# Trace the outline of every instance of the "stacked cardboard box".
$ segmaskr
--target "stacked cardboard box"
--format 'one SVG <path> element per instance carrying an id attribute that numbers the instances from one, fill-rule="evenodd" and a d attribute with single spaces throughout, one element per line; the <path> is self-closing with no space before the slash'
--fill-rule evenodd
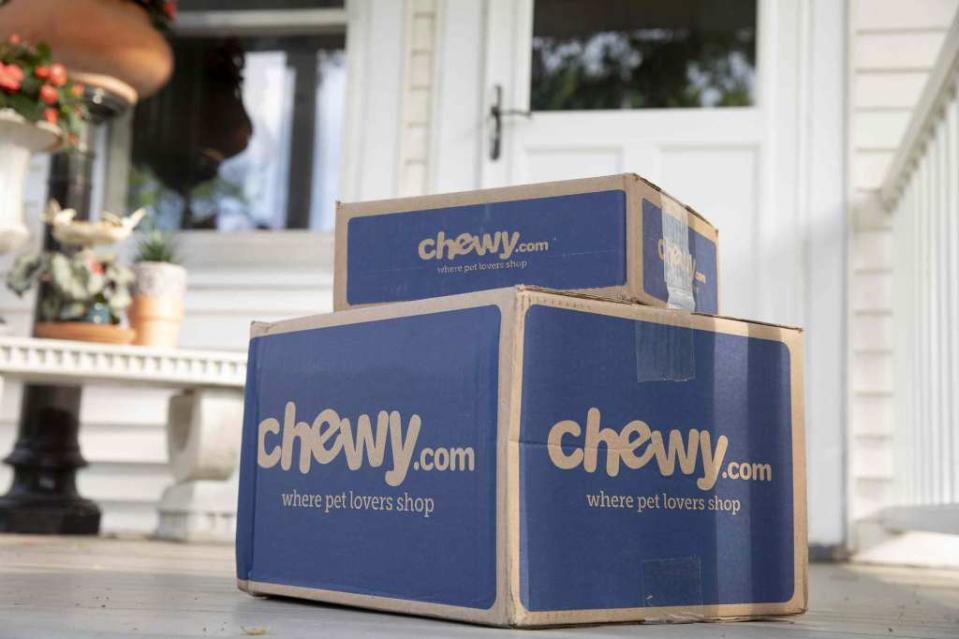
<path id="1" fill-rule="evenodd" d="M 621 176 L 340 206 L 337 224 L 335 302 L 337 313 L 254 326 L 250 344 L 237 534 L 237 576 L 243 590 L 499 625 L 534 626 L 612 621 L 725 619 L 797 613 L 805 609 L 806 560 L 801 333 L 795 329 L 718 317 L 717 231 L 703 218 L 639 177 Z"/>

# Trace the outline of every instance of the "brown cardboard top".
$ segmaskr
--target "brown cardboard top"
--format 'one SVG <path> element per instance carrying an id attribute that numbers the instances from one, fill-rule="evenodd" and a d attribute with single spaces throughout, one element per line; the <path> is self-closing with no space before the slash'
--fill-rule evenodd
<path id="1" fill-rule="evenodd" d="M 358 216 L 405 212 L 428 209 L 518 200 L 537 197 L 567 195 L 610 189 L 628 190 L 630 182 L 641 182 L 660 194 L 674 201 L 715 232 L 715 227 L 698 211 L 674 197 L 652 182 L 633 172 L 614 175 L 518 185 L 429 195 L 355 202 L 337 202 L 337 215 Z"/>
<path id="2" fill-rule="evenodd" d="M 631 178 L 644 183 L 656 191 L 680 204 L 687 211 L 706 224 L 718 233 L 718 230 L 704 216 L 691 206 L 686 204 L 651 181 L 635 173 L 624 174 L 626 178 Z"/>
<path id="3" fill-rule="evenodd" d="M 543 287 L 528 285 L 520 285 L 515 287 L 518 293 L 529 292 L 551 297 L 566 298 L 576 298 L 591 301 L 616 304 L 629 307 L 639 307 L 643 309 L 649 309 L 658 313 L 679 313 L 714 320 L 721 320 L 738 322 L 802 333 L 803 328 L 787 325 L 723 315 L 711 315 L 703 313 L 691 312 L 679 309 L 670 309 L 648 306 L 623 298 L 615 298 L 579 291 L 556 290 Z"/>
<path id="4" fill-rule="evenodd" d="M 560 291 L 541 287 L 523 285 L 514 287 L 484 290 L 434 298 L 363 307 L 274 322 L 252 322 L 251 337 L 406 316 L 430 313 L 489 304 L 495 304 L 505 309 L 517 301 L 521 304 L 544 304 L 630 317 L 636 316 L 663 323 L 785 341 L 787 334 L 798 336 L 803 329 L 769 323 L 722 316 L 715 316 L 679 310 L 652 307 L 624 299 L 612 298 L 581 292 Z"/>
<path id="5" fill-rule="evenodd" d="M 337 203 L 337 212 L 353 216 L 372 215 L 384 213 L 416 211 L 431 208 L 442 208 L 461 205 L 470 205 L 527 199 L 546 196 L 569 195 L 607 189 L 626 189 L 626 174 L 616 175 L 537 183 L 426 195 L 366 201 Z"/>
<path id="6" fill-rule="evenodd" d="M 254 337 L 372 321 L 391 318 L 417 315 L 478 306 L 495 304 L 503 308 L 515 302 L 517 292 L 516 288 L 500 288 L 465 293 L 454 295 L 351 308 L 346 310 L 318 314 L 273 322 L 252 321 L 250 337 Z"/>

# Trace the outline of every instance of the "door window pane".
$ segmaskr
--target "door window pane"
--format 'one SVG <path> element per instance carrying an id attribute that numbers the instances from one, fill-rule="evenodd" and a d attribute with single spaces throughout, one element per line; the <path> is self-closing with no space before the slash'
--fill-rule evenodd
<path id="1" fill-rule="evenodd" d="M 333 225 L 345 91 L 344 34 L 309 36 L 215 37 L 179 37 L 172 41 L 176 65 L 170 82 L 155 96 L 137 105 L 134 119 L 129 201 L 131 208 L 148 207 L 164 228 L 236 230 L 298 228 L 331 229 Z"/>
<path id="2" fill-rule="evenodd" d="M 537 110 L 633 109 L 748 106 L 754 103 L 756 52 L 756 0 L 536 0 L 532 43 L 531 108 Z"/>

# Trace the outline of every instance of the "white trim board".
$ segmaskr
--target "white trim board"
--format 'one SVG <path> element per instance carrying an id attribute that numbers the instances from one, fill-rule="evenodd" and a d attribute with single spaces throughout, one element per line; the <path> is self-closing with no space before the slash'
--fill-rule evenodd
<path id="1" fill-rule="evenodd" d="M 253 34 L 277 36 L 286 35 L 310 35 L 343 32 L 347 24 L 347 9 L 322 8 L 318 9 L 247 10 L 203 11 L 184 11 L 179 13 L 172 27 L 177 36 L 203 36 L 228 34 L 235 36 L 240 36 Z"/>

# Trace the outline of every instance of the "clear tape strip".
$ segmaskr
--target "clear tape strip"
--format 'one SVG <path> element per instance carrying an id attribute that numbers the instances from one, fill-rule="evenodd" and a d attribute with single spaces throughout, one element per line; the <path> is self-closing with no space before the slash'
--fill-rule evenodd
<path id="1" fill-rule="evenodd" d="M 636 320 L 634 324 L 635 346 L 636 378 L 637 383 L 670 381 L 675 383 L 694 379 L 696 373 L 693 329 L 688 325 L 670 325 Z M 683 313 L 676 313 L 676 320 L 691 317 Z"/>
<path id="2" fill-rule="evenodd" d="M 694 263 L 689 247 L 688 210 L 678 206 L 668 207 L 668 201 L 662 201 L 662 223 L 663 245 L 662 243 L 664 276 L 667 292 L 667 303 L 669 307 L 695 311 L 695 300 L 693 291 Z M 672 212 L 667 212 L 667 208 L 671 208 Z"/>

